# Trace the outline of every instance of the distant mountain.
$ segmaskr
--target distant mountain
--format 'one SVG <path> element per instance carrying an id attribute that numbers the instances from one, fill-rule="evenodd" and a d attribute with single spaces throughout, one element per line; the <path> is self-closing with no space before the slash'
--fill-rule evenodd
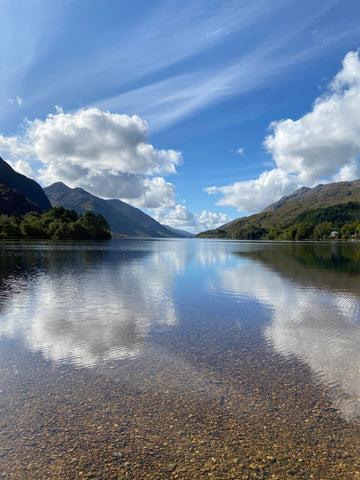
<path id="1" fill-rule="evenodd" d="M 106 200 L 99 198 L 80 188 L 76 188 L 72 189 L 61 182 L 57 182 L 43 189 L 54 207 L 62 206 L 67 209 L 72 209 L 79 213 L 83 214 L 87 211 L 102 215 L 108 222 L 113 233 L 131 237 L 179 237 L 180 235 L 176 234 L 163 226 L 140 210 L 116 199 Z"/>
<path id="2" fill-rule="evenodd" d="M 20 200 L 18 196 L 12 197 L 15 192 L 11 193 L 9 189 L 13 189 L 25 198 L 26 202 L 34 205 L 33 210 L 41 212 L 48 210 L 51 208 L 50 202 L 40 185 L 33 180 L 13 170 L 11 166 L 0 157 L 0 183 L 8 187 L 7 189 L 2 188 L 2 198 L 6 199 L 6 204 L 12 213 L 25 214 L 28 210 L 23 201 Z M 0 208 L 0 212 L 5 213 L 2 208 L 5 204 L 1 203 Z M 14 199 L 14 208 L 11 207 L 12 198 Z"/>
<path id="3" fill-rule="evenodd" d="M 186 237 L 186 238 L 190 238 L 195 236 L 196 235 L 192 233 L 184 230 L 178 229 L 176 229 L 172 227 L 167 225 L 163 225 L 165 228 L 173 232 L 179 236 Z"/>
<path id="4" fill-rule="evenodd" d="M 305 212 L 351 202 L 360 202 L 360 179 L 353 181 L 349 181 L 318 185 L 312 188 L 302 187 L 291 194 L 282 198 L 269 206 L 259 213 L 250 216 L 237 219 L 216 229 L 200 233 L 199 237 L 245 238 L 260 238 L 273 227 L 282 227 L 293 222 Z"/>
<path id="5" fill-rule="evenodd" d="M 121 214 L 131 218 L 131 220 L 136 222 L 140 225 L 142 230 L 146 229 L 145 230 L 145 236 L 158 237 L 181 237 L 184 236 L 162 225 L 151 217 L 139 209 L 132 206 L 120 200 L 116 199 L 104 200 Z"/>

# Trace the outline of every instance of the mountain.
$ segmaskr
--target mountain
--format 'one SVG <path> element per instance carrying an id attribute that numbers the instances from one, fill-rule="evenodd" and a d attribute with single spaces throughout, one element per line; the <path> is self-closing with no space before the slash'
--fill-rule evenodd
<path id="1" fill-rule="evenodd" d="M 178 229 L 176 229 L 172 227 L 167 225 L 163 225 L 165 228 L 173 232 L 178 235 L 178 236 L 188 238 L 193 237 L 196 235 L 192 233 L 184 230 Z"/>
<path id="2" fill-rule="evenodd" d="M 14 197 L 14 208 L 11 209 L 11 203 L 10 196 L 14 194 L 7 189 L 13 189 L 23 196 L 28 203 L 35 205 L 32 209 L 40 212 L 48 210 L 51 208 L 50 202 L 41 186 L 33 180 L 13 170 L 11 166 L 0 157 L 0 183 L 8 187 L 6 190 L 2 185 L 2 198 L 7 198 L 7 208 L 10 208 L 11 213 L 17 213 L 22 214 L 28 211 L 23 201 L 20 201 L 18 196 Z M 24 208 L 26 209 L 18 212 L 18 208 Z M 5 213 L 1 208 L 1 213 Z"/>
<path id="3" fill-rule="evenodd" d="M 200 233 L 198 237 L 246 238 L 260 238 L 268 232 L 272 228 L 277 227 L 281 228 L 287 224 L 291 224 L 299 217 L 306 212 L 352 202 L 360 202 L 360 178 L 359 180 L 332 183 L 328 184 L 320 184 L 313 188 L 303 187 L 273 203 L 259 213 L 250 216 L 237 219 L 216 229 Z"/>
<path id="4" fill-rule="evenodd" d="M 109 222 L 112 233 L 132 237 L 179 237 L 180 235 L 173 232 L 163 226 L 140 210 L 116 199 L 106 200 L 99 198 L 80 188 L 76 188 L 72 189 L 61 182 L 57 182 L 43 189 L 54 207 L 62 206 L 67 209 L 73 209 L 79 214 L 83 214 L 87 211 L 102 215 Z"/>
<path id="5" fill-rule="evenodd" d="M 0 183 L 0 214 L 4 214 L 9 216 L 15 213 L 20 215 L 24 215 L 31 211 L 35 211 L 39 213 L 44 211 L 36 204 L 27 199 L 24 195 L 17 190 L 12 188 L 7 185 Z"/>

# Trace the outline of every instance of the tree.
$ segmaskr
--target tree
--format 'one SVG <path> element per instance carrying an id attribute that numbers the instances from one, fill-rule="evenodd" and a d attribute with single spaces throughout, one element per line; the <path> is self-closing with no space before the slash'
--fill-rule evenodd
<path id="1" fill-rule="evenodd" d="M 272 227 L 267 235 L 267 238 L 271 240 L 277 239 L 281 233 L 281 228 L 277 227 Z"/>
<path id="2" fill-rule="evenodd" d="M 314 229 L 314 238 L 317 239 L 327 239 L 333 229 L 332 224 L 329 222 L 323 222 L 318 224 L 317 224 Z"/>
<path id="3" fill-rule="evenodd" d="M 14 214 L 10 217 L 6 215 L 0 215 L 0 238 L 57 238 L 82 239 L 104 239 L 111 238 L 108 222 L 100 215 L 95 215 L 91 212 L 87 212 L 84 217 L 78 215 L 75 210 L 66 210 L 62 207 L 57 207 L 41 214 L 34 212 L 30 212 L 23 216 Z"/>
<path id="4" fill-rule="evenodd" d="M 355 222 L 345 224 L 341 227 L 340 234 L 342 239 L 346 239 L 350 238 L 355 234 L 360 223 L 360 221 L 359 220 L 353 221 Z"/>
<path id="5" fill-rule="evenodd" d="M 290 225 L 283 231 L 282 238 L 285 240 L 294 240 L 296 236 L 297 230 L 296 226 L 294 225 Z"/>
<path id="6" fill-rule="evenodd" d="M 308 239 L 312 236 L 314 229 L 314 225 L 306 222 L 303 222 L 297 225 L 297 229 L 295 237 L 296 240 L 301 240 Z"/>

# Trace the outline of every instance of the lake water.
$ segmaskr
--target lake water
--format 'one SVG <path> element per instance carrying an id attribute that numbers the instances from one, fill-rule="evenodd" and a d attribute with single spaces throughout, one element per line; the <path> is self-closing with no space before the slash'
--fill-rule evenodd
<path id="1" fill-rule="evenodd" d="M 360 244 L 256 242 L 204 240 L 115 239 L 105 243 L 0 242 L 0 478 L 29 480 L 98 478 L 105 479 L 360 479 Z"/>

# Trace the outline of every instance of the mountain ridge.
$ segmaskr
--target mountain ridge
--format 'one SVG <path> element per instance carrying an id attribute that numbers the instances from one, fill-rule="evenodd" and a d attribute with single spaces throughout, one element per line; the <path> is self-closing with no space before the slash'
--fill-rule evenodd
<path id="1" fill-rule="evenodd" d="M 151 217 L 140 210 L 120 200 L 116 199 L 105 200 L 99 197 L 95 196 L 81 188 L 71 188 L 60 181 L 55 183 L 43 189 L 51 202 L 52 206 L 62 206 L 67 209 L 72 209 L 79 213 L 83 214 L 87 211 L 91 211 L 96 214 L 100 214 L 109 222 L 112 233 L 123 236 L 134 237 L 157 237 L 161 238 L 166 237 L 177 237 L 181 236 L 167 229 Z"/>

